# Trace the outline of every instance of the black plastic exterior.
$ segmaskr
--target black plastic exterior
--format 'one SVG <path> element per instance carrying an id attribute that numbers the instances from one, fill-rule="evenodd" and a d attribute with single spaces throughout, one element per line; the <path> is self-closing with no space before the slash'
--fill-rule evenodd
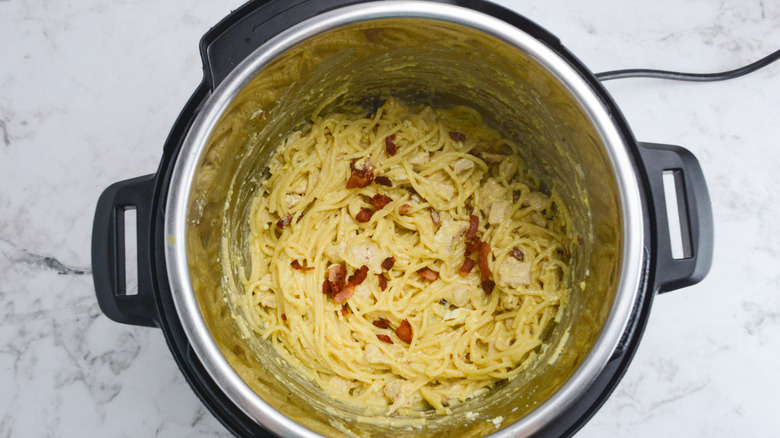
<path id="1" fill-rule="evenodd" d="M 164 216 L 169 181 L 183 141 L 201 106 L 224 78 L 252 51 L 283 30 L 330 9 L 360 2 L 353 0 L 255 0 L 237 9 L 203 36 L 200 46 L 205 78 L 184 107 L 166 141 L 160 166 L 156 174 L 116 183 L 105 190 L 98 203 L 93 230 L 92 246 L 93 272 L 97 297 L 102 311 L 111 319 L 121 323 L 160 327 L 180 369 L 196 394 L 221 423 L 236 436 L 272 436 L 268 432 L 240 410 L 217 386 L 193 351 L 177 315 L 171 294 L 165 263 Z M 593 74 L 560 44 L 558 39 L 531 21 L 500 6 L 480 0 L 441 1 L 481 11 L 510 23 L 545 43 L 582 75 L 598 93 L 625 139 L 637 173 L 646 214 L 644 218 L 646 261 L 641 285 L 629 323 L 611 359 L 588 391 L 558 418 L 533 435 L 538 437 L 571 436 L 585 424 L 604 403 L 622 377 L 639 343 L 655 293 L 695 283 L 705 275 L 709 267 L 712 248 L 712 221 L 708 196 L 701 171 L 694 157 L 682 148 L 637 144 L 618 108 Z M 668 240 L 661 175 L 667 169 L 683 169 L 685 195 L 691 230 L 699 230 L 693 262 L 674 260 L 664 255 Z M 137 208 L 139 295 L 127 296 L 124 287 L 124 229 L 121 213 L 128 208 Z"/>
<path id="2" fill-rule="evenodd" d="M 702 280 L 708 273 L 712 260 L 714 236 L 713 223 L 709 194 L 700 165 L 694 156 L 687 150 L 678 146 L 647 143 L 641 143 L 639 148 L 643 164 L 649 177 L 650 187 L 655 215 L 657 246 L 656 250 L 657 258 L 655 278 L 655 284 L 659 292 L 665 292 L 695 284 Z M 683 247 L 690 248 L 690 256 L 679 259 L 672 258 L 671 242 L 662 175 L 666 171 L 678 172 L 676 185 L 679 209 L 681 213 Z"/>
<path id="3" fill-rule="evenodd" d="M 153 275 L 147 249 L 151 247 L 151 201 L 155 188 L 155 175 L 149 175 L 116 183 L 105 190 L 99 199 L 93 226 L 92 251 L 93 278 L 99 305 L 104 314 L 116 322 L 142 326 L 158 326 L 157 309 L 154 303 Z M 124 211 L 134 208 L 137 212 L 137 247 L 145 250 L 138 250 L 138 293 L 134 295 L 127 295 L 125 269 L 125 240 Z"/>

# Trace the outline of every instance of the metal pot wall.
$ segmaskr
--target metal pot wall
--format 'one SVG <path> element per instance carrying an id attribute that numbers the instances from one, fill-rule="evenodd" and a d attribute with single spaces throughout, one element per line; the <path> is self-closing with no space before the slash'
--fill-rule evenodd
<path id="1" fill-rule="evenodd" d="M 374 436 L 440 436 L 446 434 L 515 436 L 572 434 L 598 409 L 621 377 L 641 336 L 653 294 L 699 282 L 709 269 L 712 246 L 712 221 L 706 185 L 695 157 L 680 147 L 636 143 L 617 107 L 592 74 L 551 35 L 518 15 L 486 2 L 388 2 L 252 2 L 233 13 L 205 36 L 201 46 L 206 76 L 172 129 L 158 173 L 109 186 L 99 201 L 93 234 L 93 267 L 100 308 L 115 321 L 163 328 L 175 359 L 195 391 L 218 418 L 237 435 L 255 435 L 266 429 L 283 436 L 363 434 Z M 549 187 L 555 186 L 567 201 L 583 244 L 574 250 L 573 283 L 584 285 L 571 299 L 560 323 L 550 332 L 548 344 L 563 347 L 557 362 L 548 361 L 553 347 L 526 374 L 454 409 L 451 415 L 418 421 L 410 418 L 373 418 L 327 397 L 298 376 L 262 342 L 244 337 L 229 295 L 242 293 L 235 276 L 246 234 L 246 206 L 258 183 L 251 176 L 260 174 L 281 137 L 308 118 L 316 108 L 324 112 L 388 97 L 443 107 L 462 103 L 477 109 L 491 126 L 526 145 L 524 157 Z M 122 215 L 126 208 L 138 209 L 139 293 L 128 297 L 124 290 Z M 671 254 L 662 178 L 666 171 L 675 175 L 684 233 L 685 258 L 675 259 Z M 249 117 L 260 109 L 267 114 L 266 120 Z M 501 430 L 484 420 L 500 418 Z"/>

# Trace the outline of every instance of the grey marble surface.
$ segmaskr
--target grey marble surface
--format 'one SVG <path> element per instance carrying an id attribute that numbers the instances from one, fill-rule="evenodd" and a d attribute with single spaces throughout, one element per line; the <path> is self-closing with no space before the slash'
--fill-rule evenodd
<path id="1" fill-rule="evenodd" d="M 0 0 L 0 437 L 227 436 L 227 432 L 200 403 L 180 374 L 159 330 L 118 325 L 102 315 L 96 303 L 91 275 L 90 245 L 93 211 L 100 192 L 113 182 L 156 171 L 167 132 L 202 76 L 197 44 L 201 35 L 242 1 L 215 2 L 199 0 L 115 2 L 102 0 L 66 1 Z M 684 145 L 700 159 L 709 185 L 716 227 L 715 256 L 711 274 L 699 285 L 657 297 L 641 346 L 629 370 L 611 398 L 579 435 L 585 437 L 620 436 L 777 436 L 780 386 L 780 195 L 780 63 L 745 78 L 714 84 L 692 84 L 647 80 L 629 80 L 606 83 L 639 140 Z M 501 1 L 550 30 L 594 72 L 633 66 L 717 72 L 746 64 L 780 47 L 780 2 L 774 1 Z"/>

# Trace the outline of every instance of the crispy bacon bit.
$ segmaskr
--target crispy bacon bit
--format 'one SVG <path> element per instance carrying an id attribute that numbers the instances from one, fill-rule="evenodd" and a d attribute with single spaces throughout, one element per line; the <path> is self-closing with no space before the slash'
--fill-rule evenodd
<path id="1" fill-rule="evenodd" d="M 440 225 L 441 221 L 439 212 L 431 208 L 430 212 L 430 216 L 433 224 L 436 226 Z"/>
<path id="2" fill-rule="evenodd" d="M 471 272 L 476 263 L 475 261 L 467 257 L 464 261 L 463 265 L 459 268 L 458 273 L 463 276 L 464 276 Z"/>
<path id="3" fill-rule="evenodd" d="M 347 284 L 340 292 L 333 296 L 333 301 L 337 303 L 343 303 L 354 295 L 355 291 L 355 286 L 351 284 Z"/>
<path id="4" fill-rule="evenodd" d="M 387 335 L 383 334 L 376 334 L 377 338 L 381 341 L 389 344 L 393 344 L 393 342 L 391 338 Z"/>
<path id="5" fill-rule="evenodd" d="M 413 335 L 412 328 L 408 320 L 404 319 L 400 324 L 398 328 L 396 328 L 395 332 L 399 339 L 408 344 L 411 343 Z"/>
<path id="6" fill-rule="evenodd" d="M 416 272 L 429 281 L 435 281 L 438 277 L 438 273 L 428 268 L 423 268 L 419 270 Z"/>
<path id="7" fill-rule="evenodd" d="M 328 277 L 327 279 L 332 292 L 329 294 L 334 294 L 340 292 L 343 288 L 345 284 L 346 278 L 346 267 L 342 265 L 334 265 L 328 269 Z M 323 291 L 325 290 L 325 286 L 323 286 Z"/>
<path id="8" fill-rule="evenodd" d="M 355 286 L 359 285 L 366 279 L 368 271 L 368 267 L 364 265 L 353 273 L 347 280 L 349 284 Z"/>
<path id="9" fill-rule="evenodd" d="M 490 245 L 485 242 L 480 242 L 478 253 L 479 253 L 479 266 L 481 273 L 481 281 L 484 282 L 490 279 L 491 272 L 488 265 L 488 257 L 491 251 Z"/>
<path id="10" fill-rule="evenodd" d="M 388 283 L 387 285 L 387 280 L 384 276 L 383 274 L 376 274 L 378 278 L 379 285 L 381 290 L 384 291 L 386 290 Z"/>
<path id="11" fill-rule="evenodd" d="M 399 215 L 403 216 L 408 214 L 411 209 L 411 206 L 408 204 L 404 204 L 400 206 L 398 210 Z"/>
<path id="12" fill-rule="evenodd" d="M 466 239 L 472 239 L 476 238 L 479 225 L 479 217 L 472 214 L 469 218 L 469 227 L 465 235 Z"/>
<path id="13" fill-rule="evenodd" d="M 511 249 L 509 253 L 509 254 L 515 258 L 519 261 L 524 261 L 524 252 L 516 246 Z"/>
<path id="14" fill-rule="evenodd" d="M 449 135 L 452 140 L 461 142 L 466 140 L 466 135 L 463 133 L 455 131 L 451 131 L 450 130 Z"/>
<path id="15" fill-rule="evenodd" d="M 495 282 L 488 280 L 487 281 L 483 281 L 481 282 L 481 286 L 483 290 L 487 295 L 491 294 L 495 286 Z"/>
<path id="16" fill-rule="evenodd" d="M 277 220 L 276 227 L 280 229 L 281 229 L 290 224 L 292 220 L 292 215 L 288 215 L 278 221 Z"/>
<path id="17" fill-rule="evenodd" d="M 395 261 L 396 261 L 394 257 L 389 257 L 385 259 L 384 259 L 381 265 L 382 268 L 389 271 L 394 265 Z"/>
<path id="18" fill-rule="evenodd" d="M 344 304 L 340 310 L 342 316 L 346 316 L 348 312 L 348 309 L 346 305 L 345 306 Z"/>
<path id="19" fill-rule="evenodd" d="M 323 282 L 322 289 L 322 293 L 331 297 L 334 293 L 330 283 L 327 279 Z"/>
<path id="20" fill-rule="evenodd" d="M 465 243 L 466 249 L 465 253 L 466 255 L 470 255 L 471 253 L 478 252 L 481 241 L 478 239 L 473 239 L 471 240 L 467 240 Z"/>
<path id="21" fill-rule="evenodd" d="M 373 207 L 377 210 L 381 210 L 383 208 L 388 204 L 392 202 L 392 198 L 385 195 L 377 194 L 372 197 L 370 202 Z"/>
<path id="22" fill-rule="evenodd" d="M 382 329 L 386 329 L 390 327 L 390 321 L 384 318 L 380 318 L 372 322 L 373 325 L 378 328 Z"/>
<path id="23" fill-rule="evenodd" d="M 350 177 L 347 183 L 347 188 L 363 188 L 369 185 L 374 178 L 373 169 L 373 165 L 366 159 L 363 167 L 359 169 L 355 167 L 356 160 L 354 160 L 350 163 L 351 173 Z"/>
<path id="24" fill-rule="evenodd" d="M 297 259 L 295 259 L 290 264 L 292 268 L 297 270 L 306 271 L 314 270 L 316 268 L 314 267 L 305 267 L 301 265 Z"/>
<path id="25" fill-rule="evenodd" d="M 393 156 L 395 155 L 397 151 L 397 147 L 394 141 L 397 135 L 393 134 L 385 138 L 386 150 L 386 151 L 389 156 Z"/>
<path id="26" fill-rule="evenodd" d="M 356 216 L 356 220 L 359 222 L 364 223 L 369 221 L 373 215 L 375 211 L 367 209 L 363 209 L 358 212 Z"/>
<path id="27" fill-rule="evenodd" d="M 375 184 L 376 183 L 384 186 L 391 187 L 393 186 L 392 181 L 386 176 L 376 176 L 374 180 Z"/>
<path id="28" fill-rule="evenodd" d="M 287 318 L 285 313 L 282 313 L 281 316 L 281 320 L 283 321 L 287 321 Z"/>

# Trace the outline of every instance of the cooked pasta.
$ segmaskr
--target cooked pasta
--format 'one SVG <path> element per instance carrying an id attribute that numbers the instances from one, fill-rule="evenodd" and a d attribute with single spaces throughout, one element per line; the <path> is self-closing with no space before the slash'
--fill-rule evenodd
<path id="1" fill-rule="evenodd" d="M 453 405 L 480 394 L 499 381 L 517 376 L 534 360 L 542 346 L 545 331 L 562 311 L 568 297 L 568 212 L 554 190 L 545 195 L 520 156 L 520 146 L 485 126 L 476 111 L 462 106 L 440 111 L 427 107 L 413 109 L 392 98 L 367 116 L 357 110 L 314 117 L 310 124 L 283 140 L 249 209 L 250 259 L 243 280 L 245 292 L 237 304 L 251 330 L 271 343 L 277 352 L 332 397 L 386 414 L 448 413 Z"/>

